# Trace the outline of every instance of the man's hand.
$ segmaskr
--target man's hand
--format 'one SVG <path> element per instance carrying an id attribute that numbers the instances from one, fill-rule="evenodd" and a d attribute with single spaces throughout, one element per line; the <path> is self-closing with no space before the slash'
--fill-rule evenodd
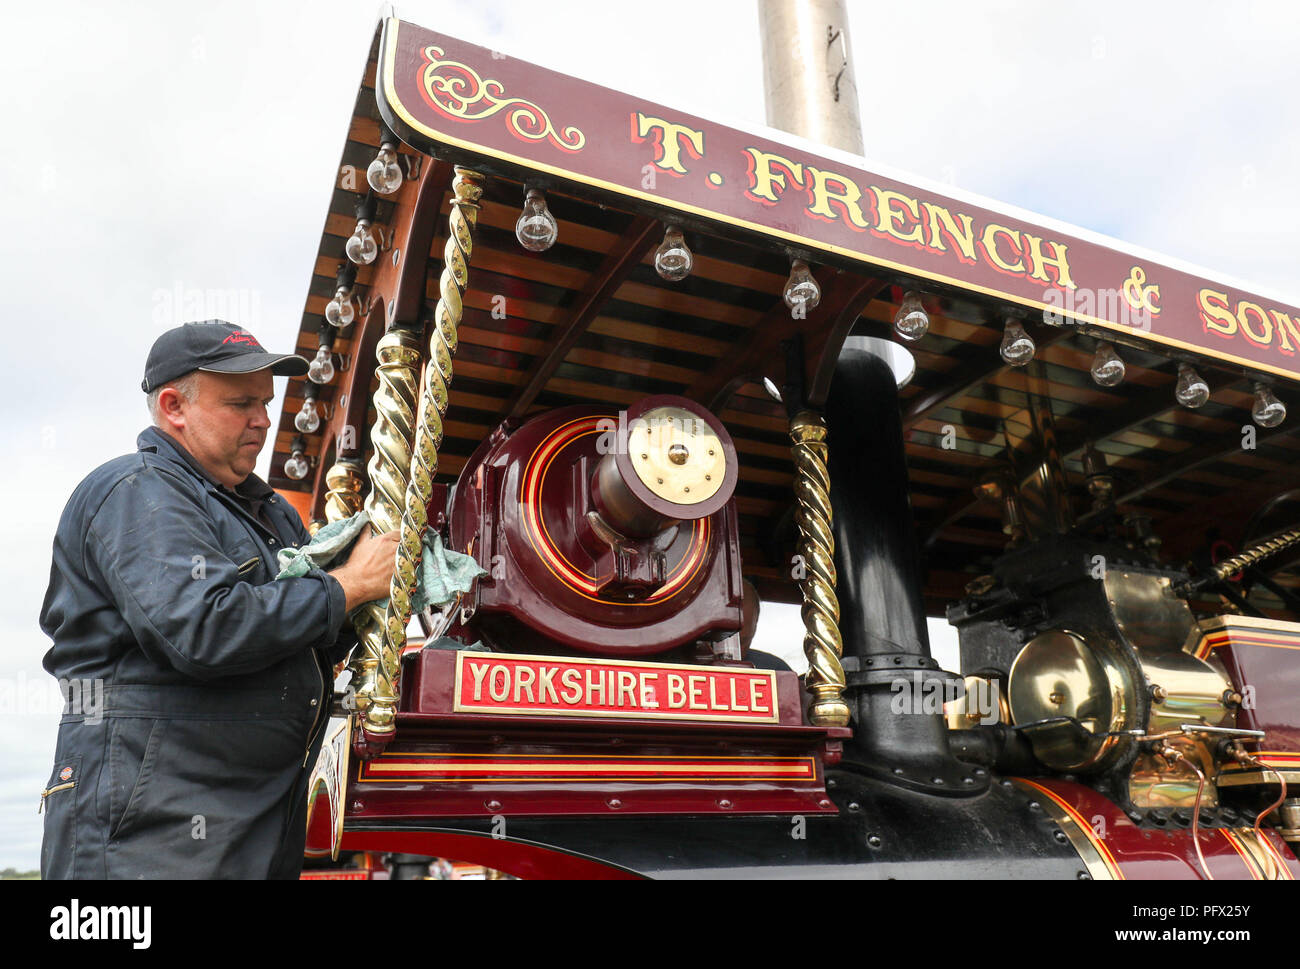
<path id="1" fill-rule="evenodd" d="M 329 573 L 342 584 L 346 600 L 346 610 L 349 614 L 361 604 L 388 598 L 399 536 L 397 530 L 377 536 L 366 528 L 353 547 L 347 562 Z"/>

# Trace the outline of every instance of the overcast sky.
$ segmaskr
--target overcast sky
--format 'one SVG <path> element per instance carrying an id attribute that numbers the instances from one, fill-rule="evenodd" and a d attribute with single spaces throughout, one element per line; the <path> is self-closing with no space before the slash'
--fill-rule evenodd
<path id="1" fill-rule="evenodd" d="M 0 444 L 9 463 L 0 479 L 8 534 L 0 576 L 0 867 L 37 868 L 42 824 L 35 810 L 52 761 L 57 716 L 39 660 L 50 645 L 37 626 L 57 519 L 72 488 L 97 464 L 130 450 L 147 420 L 139 382 L 146 352 L 157 332 L 194 316 L 175 294 L 198 291 L 274 349 L 293 343 L 377 7 L 367 2 L 86 3 L 64 0 L 55 16 L 42 4 L 7 5 L 0 24 L 5 228 L 0 241 L 7 349 L 0 360 L 4 405 Z M 1300 129 L 1294 49 L 1300 6 L 1287 3 L 1130 2 L 1043 3 L 849 0 L 867 158 L 1191 261 L 1296 298 L 1295 268 L 1300 262 Z M 398 4 L 401 17 L 490 48 L 699 115 L 745 125 L 764 122 L 755 0 L 704 0 L 683 4 L 424 0 Z M 776 625 L 764 635 L 790 637 L 789 625 Z"/>

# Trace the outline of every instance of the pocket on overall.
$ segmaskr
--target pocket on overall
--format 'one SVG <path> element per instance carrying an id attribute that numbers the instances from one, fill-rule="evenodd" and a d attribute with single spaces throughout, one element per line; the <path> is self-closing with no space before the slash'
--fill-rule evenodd
<path id="1" fill-rule="evenodd" d="M 41 793 L 41 811 L 44 815 L 44 830 L 41 853 L 41 877 L 46 880 L 65 879 L 73 877 L 73 862 L 76 852 L 77 812 L 77 789 L 81 774 L 82 756 L 78 754 L 56 760 L 50 778 Z"/>
<path id="2" fill-rule="evenodd" d="M 110 776 L 109 841 L 116 840 L 127 834 L 144 814 L 166 722 L 156 719 L 112 718 L 112 733 L 110 741 Z"/>

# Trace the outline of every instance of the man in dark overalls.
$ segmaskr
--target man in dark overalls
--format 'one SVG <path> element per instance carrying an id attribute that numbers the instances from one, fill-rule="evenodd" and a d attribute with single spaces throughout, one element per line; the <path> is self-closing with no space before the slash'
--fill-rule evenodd
<path id="1" fill-rule="evenodd" d="M 60 725 L 53 771 L 42 797 L 46 820 L 40 871 L 43 878 L 297 878 L 305 842 L 306 787 L 329 717 L 333 667 L 356 642 L 346 615 L 363 603 L 387 597 L 397 536 L 362 537 L 345 565 L 328 573 L 317 569 L 300 578 L 277 581 L 276 550 L 310 541 L 299 514 L 251 471 L 267 439 L 273 375 L 303 376 L 308 363 L 299 356 L 267 353 L 247 331 L 223 321 L 178 326 L 159 337 L 148 356 L 143 384 L 155 423 L 138 436 L 138 452 L 112 460 L 92 472 L 74 491 L 60 520 L 40 626 L 55 641 L 42 663 L 59 680 L 68 700 Z"/>

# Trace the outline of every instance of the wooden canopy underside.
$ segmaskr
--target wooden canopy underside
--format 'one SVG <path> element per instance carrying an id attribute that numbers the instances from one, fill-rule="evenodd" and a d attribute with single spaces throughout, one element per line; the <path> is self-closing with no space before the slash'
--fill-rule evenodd
<path id="1" fill-rule="evenodd" d="M 793 477 L 786 415 L 757 382 L 766 375 L 780 386 L 785 376 L 780 344 L 797 330 L 780 296 L 789 270 L 787 253 L 765 242 L 758 247 L 688 229 L 695 270 L 684 282 L 666 283 L 653 270 L 653 253 L 664 231 L 658 220 L 552 189 L 546 202 L 559 222 L 559 242 L 544 254 L 527 253 L 513 236 L 524 192 L 520 182 L 490 177 L 478 219 L 438 478 L 451 483 L 473 450 L 503 419 L 574 403 L 601 403 L 616 411 L 649 394 L 674 392 L 714 406 L 736 443 L 741 465 L 737 497 L 745 571 L 767 599 L 799 601 L 787 567 Z M 1079 514 L 1089 507 L 1081 467 L 1082 448 L 1091 441 L 1110 461 L 1121 506 L 1148 513 L 1172 564 L 1200 549 L 1212 529 L 1235 545 L 1249 516 L 1270 496 L 1298 485 L 1300 398 L 1291 388 L 1275 389 L 1292 415 L 1278 430 L 1259 429 L 1255 449 L 1243 449 L 1243 426 L 1250 425 L 1251 383 L 1239 372 L 1197 363 L 1213 392 L 1210 403 L 1192 412 L 1173 402 L 1176 361 L 1141 349 L 1118 347 L 1129 369 L 1122 385 L 1103 390 L 1088 375 L 1097 340 L 1074 328 L 1026 324 L 1039 347 L 1035 360 L 1023 370 L 1004 365 L 997 352 L 1006 308 L 988 297 L 930 290 L 925 300 L 932 320 L 928 336 L 909 348 L 916 360 L 916 375 L 900 392 L 913 511 L 924 561 L 926 609 L 937 616 L 1005 546 L 998 507 L 971 494 L 981 475 L 1005 464 L 1008 442 L 1026 437 L 1030 395 L 1049 400 Z M 311 358 L 361 197 L 366 167 L 380 144 L 372 54 L 342 159 L 304 310 L 297 351 Z M 894 339 L 891 322 L 908 281 L 896 276 L 875 279 L 829 266 L 814 266 L 824 297 L 803 325 L 807 347 L 855 333 Z M 424 298 L 433 307 L 446 237 L 451 163 L 422 157 L 435 192 Z M 313 509 L 320 514 L 323 476 L 292 482 L 283 473 L 306 380 L 291 380 L 276 439 L 271 484 L 288 491 L 318 491 Z M 372 345 L 384 322 L 361 315 L 335 342 L 335 351 L 368 374 L 374 353 L 356 353 L 361 332 Z M 408 181 L 391 200 L 382 198 L 375 223 L 383 227 L 410 216 L 418 185 Z M 363 308 L 386 251 L 373 266 L 359 268 L 356 287 Z M 319 435 L 308 435 L 308 453 L 321 469 L 333 462 Z M 327 409 L 337 405 L 343 379 L 320 390 Z M 1283 585 L 1300 586 L 1296 574 L 1283 574 Z"/>

